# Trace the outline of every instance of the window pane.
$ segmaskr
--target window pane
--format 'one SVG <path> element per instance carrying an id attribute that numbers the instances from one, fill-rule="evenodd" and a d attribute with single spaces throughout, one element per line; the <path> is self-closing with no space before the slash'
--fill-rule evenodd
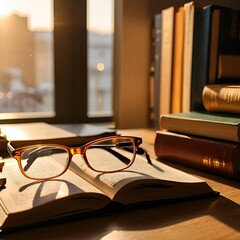
<path id="1" fill-rule="evenodd" d="M 113 28 L 114 24 L 113 20 L 114 16 L 114 9 L 113 11 L 114 0 L 87 0 L 87 24 L 88 36 L 87 34 L 88 42 L 88 117 L 105 116 L 112 116 L 112 81 L 113 47 L 113 36 L 114 30 Z"/>
<path id="2" fill-rule="evenodd" d="M 0 113 L 18 113 L 18 117 L 23 113 L 23 117 L 29 117 L 28 113 L 37 113 L 36 116 L 54 116 L 54 64 L 53 41 L 53 0 L 0 0 Z"/>

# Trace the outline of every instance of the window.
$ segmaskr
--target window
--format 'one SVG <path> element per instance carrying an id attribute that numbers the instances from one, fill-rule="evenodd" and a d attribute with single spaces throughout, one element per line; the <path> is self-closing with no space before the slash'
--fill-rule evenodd
<path id="1" fill-rule="evenodd" d="M 15 116 L 22 117 L 28 113 L 42 113 L 36 115 L 49 116 L 53 116 L 55 111 L 54 106 L 54 69 L 53 34 L 53 1 L 49 0 L 40 1 L 36 0 L 29 1 L 25 0 L 0 0 L 0 50 L 1 54 L 0 63 L 0 105 L 1 113 L 15 113 Z"/>
<path id="2" fill-rule="evenodd" d="M 113 11 L 114 0 L 87 0 L 87 24 L 88 36 L 87 34 L 88 42 L 88 110 L 88 117 L 105 116 L 112 116 L 112 80 L 113 72 L 112 74 L 113 52 L 113 44 L 114 22 L 113 18 L 114 16 L 114 9 Z"/>
<path id="3" fill-rule="evenodd" d="M 88 62 L 87 59 L 89 53 L 95 52 L 93 41 L 92 34 L 87 34 L 87 0 L 0 0 L 0 35 L 3 34 L 0 38 L 0 109 L 1 119 L 1 123 L 9 122 L 44 121 L 52 123 L 55 122 L 82 122 L 105 121 L 111 120 L 112 113 L 111 98 L 112 87 L 111 66 L 111 53 L 104 48 L 97 50 L 97 55 Z M 101 75 L 91 74 L 95 71 L 88 70 L 95 58 L 99 58 L 96 67 L 97 71 Z M 106 38 L 110 39 L 108 46 L 112 44 L 112 34 Z M 95 76 L 100 79 L 105 81 L 99 80 L 97 86 Z M 18 24 L 13 26 L 9 28 L 9 24 Z M 3 22 L 8 18 L 9 23 Z M 103 77 L 108 73 L 107 77 Z"/>

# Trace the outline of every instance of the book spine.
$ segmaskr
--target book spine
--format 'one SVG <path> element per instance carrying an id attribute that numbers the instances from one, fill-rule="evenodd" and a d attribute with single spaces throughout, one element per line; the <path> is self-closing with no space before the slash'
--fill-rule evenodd
<path id="1" fill-rule="evenodd" d="M 194 33 L 193 48 L 192 71 L 191 95 L 191 108 L 190 106 L 191 111 L 204 110 L 204 107 L 202 103 L 202 93 L 204 86 L 208 83 L 209 73 L 210 48 L 210 44 L 211 22 L 211 7 L 207 7 L 202 9 L 195 11 L 194 22 Z"/>
<path id="2" fill-rule="evenodd" d="M 177 11 L 176 9 L 175 18 L 174 29 L 173 58 L 172 89 L 171 109 L 171 113 L 178 113 L 182 111 L 182 100 L 183 68 L 183 61 L 184 39 L 184 7 L 180 7 Z"/>
<path id="3" fill-rule="evenodd" d="M 207 138 L 195 137 L 190 135 L 186 135 L 171 133 L 169 132 L 159 131 L 156 133 L 155 144 L 155 153 L 158 158 L 161 159 L 191 167 L 222 176 L 237 179 L 239 179 L 240 175 L 240 163 L 239 159 L 240 155 L 240 150 L 239 143 L 235 143 L 213 140 Z"/>
<path id="4" fill-rule="evenodd" d="M 182 111 L 185 112 L 190 111 L 191 88 L 192 72 L 192 58 L 193 44 L 194 14 L 195 10 L 193 2 L 189 2 L 191 3 L 187 3 L 184 5 L 185 11 L 185 16 L 184 25 L 185 23 L 184 30 L 184 45 L 183 62 L 184 60 L 183 67 L 183 81 L 182 98 L 183 96 L 182 103 Z"/>
<path id="5" fill-rule="evenodd" d="M 153 102 L 154 108 L 154 127 L 158 127 L 159 125 L 159 114 L 160 116 L 159 108 L 160 88 L 161 64 L 161 48 L 162 28 L 162 15 L 161 13 L 154 15 L 154 83 L 153 92 L 154 96 L 153 98 L 154 104 Z"/>
<path id="6" fill-rule="evenodd" d="M 160 98 L 159 96 L 160 105 L 159 110 L 160 108 L 160 114 L 166 113 L 170 113 L 171 109 L 171 97 L 172 73 L 173 53 L 173 49 L 174 29 L 175 7 L 174 8 L 173 6 L 166 9 L 162 10 L 162 30 L 161 51 L 161 67 L 160 94 Z"/>
<path id="7" fill-rule="evenodd" d="M 240 125 L 238 116 L 229 115 L 223 114 L 214 114 L 206 112 L 207 113 L 190 112 L 185 113 L 175 114 L 165 114 L 161 115 L 160 120 L 160 129 L 168 130 L 168 131 L 199 136 L 213 138 L 228 141 L 240 142 Z"/>
<path id="8" fill-rule="evenodd" d="M 211 30 L 211 38 L 210 47 L 209 70 L 209 77 L 208 81 L 209 85 L 210 83 L 212 84 L 216 83 L 217 76 L 218 62 L 218 49 L 219 43 L 218 45 L 219 37 L 220 22 L 221 10 L 219 9 L 214 9 L 212 13 Z"/>
<path id="9" fill-rule="evenodd" d="M 149 70 L 149 123 L 150 127 L 153 127 L 154 125 L 155 120 L 154 111 L 154 66 L 155 58 L 154 60 L 155 50 L 155 25 L 154 20 L 152 26 L 151 43 L 151 60 Z"/>
<path id="10" fill-rule="evenodd" d="M 205 109 L 210 112 L 219 112 L 234 113 L 239 114 L 240 112 L 240 85 L 230 85 L 215 84 L 211 85 L 207 85 L 204 87 L 202 96 Z"/>
<path id="11" fill-rule="evenodd" d="M 231 82 L 239 82 L 240 73 L 239 69 L 240 53 L 240 16 L 239 11 L 231 10 L 233 9 L 223 8 L 221 11 L 221 19 L 219 45 L 219 61 L 218 74 L 218 78 L 217 83 Z"/>
<path id="12" fill-rule="evenodd" d="M 240 18 L 239 12 L 229 8 L 222 8 L 221 11 L 221 25 L 220 30 L 219 51 L 219 55 L 240 55 L 240 41 L 239 34 L 240 28 L 239 24 Z"/>

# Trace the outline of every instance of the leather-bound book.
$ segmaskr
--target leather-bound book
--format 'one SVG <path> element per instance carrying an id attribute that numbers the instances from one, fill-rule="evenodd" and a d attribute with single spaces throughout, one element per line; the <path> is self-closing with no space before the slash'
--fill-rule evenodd
<path id="1" fill-rule="evenodd" d="M 156 135 L 155 144 L 155 151 L 156 155 L 159 159 L 163 159 L 171 162 L 187 166 L 222 176 L 236 179 L 240 179 L 240 148 L 239 143 L 219 140 L 209 138 L 194 136 L 183 134 L 179 134 L 171 132 L 163 131 L 157 131 Z"/>

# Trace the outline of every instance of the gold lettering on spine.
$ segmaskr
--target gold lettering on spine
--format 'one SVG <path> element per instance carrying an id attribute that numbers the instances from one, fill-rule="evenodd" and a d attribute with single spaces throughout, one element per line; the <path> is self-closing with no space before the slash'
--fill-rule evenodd
<path id="1" fill-rule="evenodd" d="M 224 160 L 224 156 L 226 155 L 224 150 L 222 162 L 219 157 L 212 157 L 208 155 L 203 156 L 202 161 L 203 166 L 211 168 L 219 169 L 221 168 L 225 169 L 226 164 Z"/>
<path id="2" fill-rule="evenodd" d="M 211 158 L 210 157 L 206 155 L 206 156 L 203 157 L 203 165 L 207 167 L 211 167 Z"/>
<path id="3" fill-rule="evenodd" d="M 223 154 L 222 167 L 224 171 L 225 169 L 226 165 L 225 161 L 225 158 L 227 158 L 227 155 L 226 150 L 223 150 Z"/>

